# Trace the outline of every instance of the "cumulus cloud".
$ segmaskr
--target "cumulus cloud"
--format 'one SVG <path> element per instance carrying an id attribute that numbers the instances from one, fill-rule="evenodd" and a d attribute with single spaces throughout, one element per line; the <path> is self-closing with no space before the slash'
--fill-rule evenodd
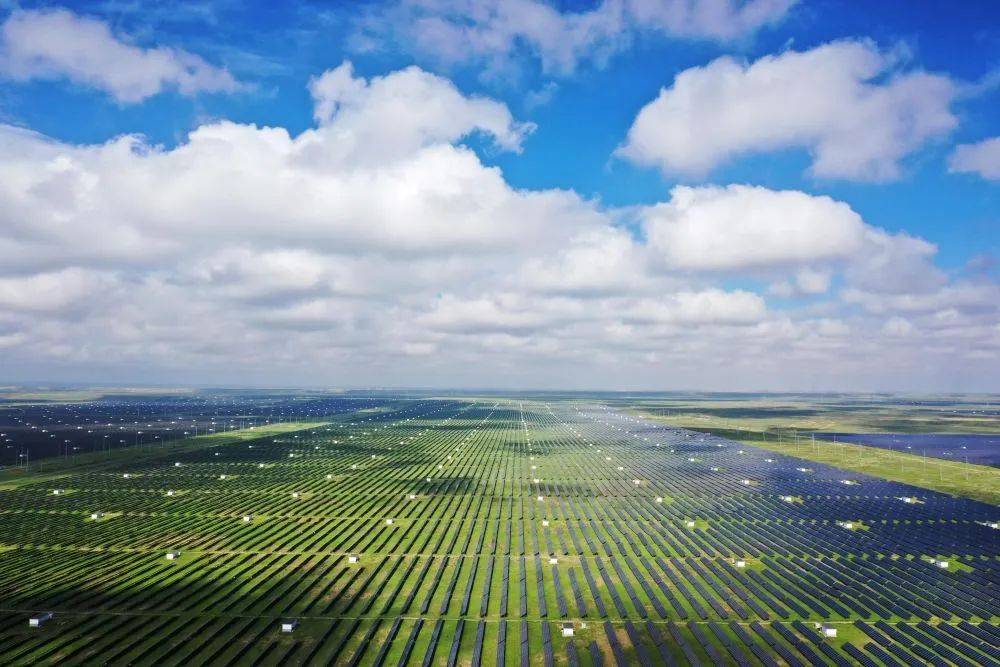
<path id="1" fill-rule="evenodd" d="M 626 231 L 609 225 L 580 233 L 571 238 L 564 247 L 550 254 L 529 259 L 520 271 L 517 280 L 520 287 L 541 293 L 586 295 L 617 294 L 640 292 L 652 287 L 648 270 L 649 256 Z"/>
<path id="2" fill-rule="evenodd" d="M 107 23 L 78 15 L 66 9 L 45 10 L 13 12 L 0 27 L 0 75 L 16 80 L 65 78 L 74 83 L 102 90 L 121 103 L 130 104 L 140 102 L 169 88 L 175 89 L 184 96 L 202 92 L 232 92 L 240 86 L 227 70 L 211 65 L 198 56 L 183 50 L 166 47 L 142 48 L 113 33 Z"/>
<path id="3" fill-rule="evenodd" d="M 905 294 L 924 293 L 937 289 L 947 282 L 947 277 L 933 263 L 933 258 L 937 251 L 937 246 L 925 240 L 905 233 L 890 234 L 882 230 L 871 228 L 866 230 L 864 247 L 853 257 L 845 272 L 852 285 L 879 293 Z"/>
<path id="4" fill-rule="evenodd" d="M 650 245 L 671 268 L 691 270 L 734 270 L 763 267 L 802 265 L 812 262 L 845 259 L 862 248 L 866 227 L 860 216 L 847 205 L 826 197 L 809 195 L 798 191 L 774 191 L 767 188 L 743 185 L 731 185 L 727 187 L 674 187 L 669 202 L 647 208 L 641 214 Z"/>
<path id="5" fill-rule="evenodd" d="M 502 68 L 514 57 L 525 54 L 537 59 L 545 73 L 563 75 L 574 71 L 581 61 L 602 62 L 631 42 L 636 35 L 645 32 L 684 38 L 728 41 L 752 34 L 759 29 L 781 21 L 797 0 L 604 0 L 584 11 L 562 10 L 556 3 L 537 0 L 402 0 L 385 10 L 366 16 L 355 39 L 367 49 L 389 38 L 446 63 L 457 63 L 472 60 L 484 61 L 493 68 Z"/>
<path id="6" fill-rule="evenodd" d="M 828 270 L 819 270 L 806 267 L 801 269 L 796 273 L 795 278 L 796 285 L 799 291 L 804 294 L 821 294 L 828 291 L 831 283 L 831 272 Z"/>
<path id="7" fill-rule="evenodd" d="M 97 146 L 72 147 L 11 127 L 0 128 L 4 157 L 0 171 L 11 230 L 59 254 L 97 261 L 128 256 L 155 261 L 184 251 L 183 230 L 196 231 L 200 237 L 220 244 L 241 235 L 274 243 L 312 244 L 322 250 L 375 249 L 386 252 L 446 252 L 460 248 L 489 254 L 516 245 L 545 245 L 552 229 L 598 219 L 592 207 L 574 194 L 562 191 L 518 192 L 510 188 L 497 170 L 484 167 L 472 150 L 449 143 L 479 128 L 488 128 L 514 149 L 520 130 L 502 104 L 469 98 L 455 99 L 455 88 L 428 74 L 404 70 L 370 83 L 371 92 L 341 105 L 320 126 L 293 138 L 284 128 L 262 128 L 223 121 L 198 127 L 182 145 L 170 150 L 145 144 L 140 137 L 124 136 Z M 428 108 L 466 114 L 467 122 L 457 130 L 447 114 L 429 113 Z M 46 261 L 46 253 L 38 251 L 18 260 L 28 265 Z M 387 97 L 396 105 L 394 115 L 382 112 Z M 380 136 L 393 136 L 396 142 L 379 141 Z M 357 89 L 370 90 L 368 81 Z M 421 81 L 414 92 L 414 77 Z"/>
<path id="8" fill-rule="evenodd" d="M 338 143 L 351 143 L 355 148 L 354 159 L 362 154 L 369 159 L 380 161 L 397 154 L 407 155 L 417 148 L 436 143 L 452 143 L 476 131 L 489 135 L 500 149 L 520 152 L 523 138 L 535 128 L 532 124 L 515 122 L 506 106 L 494 100 L 464 96 L 447 80 L 413 67 L 367 81 L 354 77 L 352 64 L 347 62 L 310 81 L 310 91 L 314 100 L 316 121 L 338 136 Z"/>
<path id="9" fill-rule="evenodd" d="M 915 330 L 913 324 L 908 320 L 902 317 L 895 316 L 888 319 L 885 323 L 882 329 L 883 333 L 892 337 L 905 337 L 911 335 Z"/>
<path id="10" fill-rule="evenodd" d="M 820 177 L 875 181 L 895 180 L 900 174 L 900 161 L 932 140 L 949 132 L 958 122 L 950 107 L 957 88 L 948 77 L 903 68 L 898 53 L 882 51 L 869 41 L 837 41 L 802 52 L 790 51 L 748 63 L 727 56 L 677 74 L 672 84 L 641 109 L 616 155 L 639 164 L 657 167 L 669 174 L 701 175 L 742 155 L 790 149 L 805 149 L 812 155 L 812 173 Z"/>
<path id="11" fill-rule="evenodd" d="M 877 314 L 889 313 L 935 315 L 939 318 L 949 313 L 960 313 L 972 316 L 983 315 L 994 317 L 1000 308 L 1000 287 L 991 283 L 981 284 L 965 282 L 958 282 L 953 284 L 944 285 L 932 290 L 913 292 L 881 292 L 873 290 L 866 290 L 852 287 L 844 291 L 841 296 L 846 302 L 859 305 L 870 312 Z"/>
<path id="12" fill-rule="evenodd" d="M 743 324 L 754 323 L 764 319 L 766 308 L 765 300 L 757 294 L 742 290 L 726 291 L 716 288 L 710 288 L 699 291 L 683 291 L 658 299 L 646 299 L 638 301 L 631 305 L 624 318 L 626 322 L 668 323 L 683 324 Z"/>
<path id="13" fill-rule="evenodd" d="M 0 306 L 11 311 L 24 311 L 32 313 L 42 313 L 62 317 L 85 312 L 98 300 L 108 296 L 103 292 L 114 285 L 112 278 L 97 272 L 87 271 L 73 267 L 60 270 L 24 276 L 10 276 L 0 277 Z"/>
<path id="14" fill-rule="evenodd" d="M 432 330 L 470 334 L 495 333 L 514 334 L 535 332 L 547 326 L 552 326 L 569 314 L 558 310 L 531 308 L 527 298 L 519 294 L 502 292 L 487 297 L 471 298 L 462 298 L 452 294 L 446 294 L 436 301 L 428 314 L 422 315 L 419 322 Z"/>
<path id="15" fill-rule="evenodd" d="M 950 172 L 977 174 L 984 179 L 994 181 L 1000 180 L 1000 137 L 994 137 L 972 144 L 963 144 L 956 147 L 949 157 L 948 164 Z"/>
<path id="16" fill-rule="evenodd" d="M 623 210 L 610 209 L 567 190 L 516 189 L 463 140 L 476 132 L 492 139 L 499 150 L 519 150 L 527 131 L 500 102 L 462 94 L 451 82 L 414 68 L 364 79 L 346 63 L 312 80 L 316 125 L 302 132 L 221 121 L 201 125 L 175 147 L 162 147 L 129 135 L 86 146 L 63 142 L 23 129 L 0 125 L 0 365 L 36 378 L 53 369 L 104 369 L 123 381 L 172 372 L 188 381 L 241 382 L 610 386 L 621 376 L 631 385 L 735 387 L 738 378 L 759 389 L 759 377 L 781 377 L 778 360 L 795 361 L 796 374 L 837 372 L 850 383 L 871 367 L 851 361 L 862 355 L 884 356 L 885 345 L 900 346 L 899 327 L 883 328 L 895 316 L 913 323 L 907 350 L 937 340 L 933 359 L 958 367 L 964 350 L 999 351 L 996 285 L 954 282 L 933 266 L 935 246 L 918 238 L 871 227 L 845 203 L 806 193 L 741 185 L 674 188 L 663 203 Z M 800 308 L 771 308 L 756 284 L 782 283 L 806 304 Z M 959 341 L 963 346 L 944 351 L 940 341 Z"/>

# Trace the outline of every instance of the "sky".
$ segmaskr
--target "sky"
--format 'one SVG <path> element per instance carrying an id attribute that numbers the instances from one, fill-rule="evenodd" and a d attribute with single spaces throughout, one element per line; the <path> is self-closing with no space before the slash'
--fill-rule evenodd
<path id="1" fill-rule="evenodd" d="M 1000 392 L 1000 5 L 991 0 L 855 2 L 834 0 L 397 0 L 333 3 L 148 2 L 129 0 L 58 4 L 0 1 L 0 383 L 59 382 L 233 386 L 536 388 L 630 390 Z"/>

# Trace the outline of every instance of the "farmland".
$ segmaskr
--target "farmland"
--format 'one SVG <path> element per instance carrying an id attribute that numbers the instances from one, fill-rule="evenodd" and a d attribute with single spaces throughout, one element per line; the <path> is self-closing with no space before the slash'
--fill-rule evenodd
<path id="1" fill-rule="evenodd" d="M 590 397 L 504 397 L 388 397 L 310 404 L 288 428 L 184 440 L 175 447 L 136 447 L 48 472 L 28 469 L 0 490 L 0 663 L 123 664 L 567 665 L 620 664 L 1000 665 L 1000 537 L 997 506 L 891 481 L 626 414 L 622 402 Z M 28 618 L 49 611 L 55 615 L 40 627 L 29 627 Z"/>

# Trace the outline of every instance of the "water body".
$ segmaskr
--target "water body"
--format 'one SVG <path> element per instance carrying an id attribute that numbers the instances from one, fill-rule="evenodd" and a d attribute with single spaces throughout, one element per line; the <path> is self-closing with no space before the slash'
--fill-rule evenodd
<path id="1" fill-rule="evenodd" d="M 1000 467 L 1000 434 L 866 434 L 816 433 L 817 437 L 851 443 L 890 449 L 902 452 L 970 463 Z"/>

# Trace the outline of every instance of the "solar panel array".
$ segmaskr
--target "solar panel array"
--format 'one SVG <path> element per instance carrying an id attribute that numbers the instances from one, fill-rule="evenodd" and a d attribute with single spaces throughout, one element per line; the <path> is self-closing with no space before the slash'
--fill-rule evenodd
<path id="1" fill-rule="evenodd" d="M 500 664 L 977 665 L 1000 665 L 1000 531 L 990 527 L 1000 516 L 998 508 L 780 455 L 717 437 L 651 424 L 593 403 L 502 400 L 398 400 L 375 411 L 331 415 L 328 424 L 301 432 L 132 462 L 126 460 L 0 490 L 0 663 L 218 664 Z M 43 612 L 56 612 L 42 627 L 28 627 L 27 618 Z M 299 621 L 293 632 L 281 632 L 283 620 Z"/>

